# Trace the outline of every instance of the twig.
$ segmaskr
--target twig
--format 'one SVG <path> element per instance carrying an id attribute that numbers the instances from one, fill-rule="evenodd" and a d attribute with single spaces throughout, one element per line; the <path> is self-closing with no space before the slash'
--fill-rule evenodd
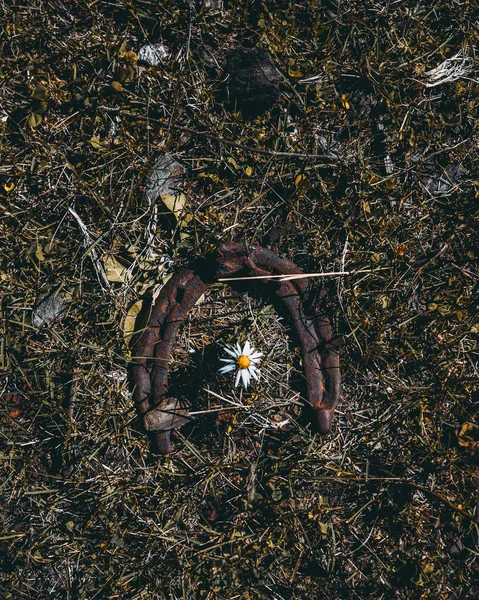
<path id="1" fill-rule="evenodd" d="M 119 112 L 123 116 L 133 117 L 140 120 L 146 120 L 164 125 L 174 129 L 202 137 L 213 139 L 222 144 L 240 149 L 245 151 L 277 158 L 303 158 L 320 159 L 332 163 L 338 163 L 347 164 L 338 158 L 336 155 L 330 154 L 296 153 L 292 152 L 284 152 L 261 149 L 237 143 L 226 139 L 215 134 L 203 131 L 200 132 L 192 128 L 182 126 L 172 123 L 165 124 L 162 120 L 140 115 L 126 111 Z"/>
<path id="2" fill-rule="evenodd" d="M 86 226 L 80 217 L 73 208 L 69 207 L 68 210 L 75 220 L 83 236 L 83 244 L 86 249 L 86 254 L 89 254 L 95 271 L 101 287 L 102 287 L 103 291 L 110 289 L 110 285 L 100 260 L 92 243 L 91 237 Z"/>
<path id="3" fill-rule="evenodd" d="M 446 83 L 453 82 L 465 77 L 467 75 L 472 71 L 474 60 L 469 56 L 467 56 L 461 51 L 441 63 L 435 68 L 423 74 L 426 81 L 424 84 L 427 87 L 434 87 Z"/>
<path id="4" fill-rule="evenodd" d="M 298 279 L 314 277 L 342 276 L 345 275 L 353 275 L 361 273 L 367 273 L 379 270 L 383 270 L 388 267 L 384 267 L 379 269 L 366 269 L 354 271 L 323 272 L 315 273 L 309 273 L 293 274 L 285 276 L 286 275 L 272 275 L 274 274 L 252 276 L 235 278 L 220 278 L 216 281 L 220 282 L 243 281 L 259 279 L 277 279 L 282 282 Z"/>
<path id="5" fill-rule="evenodd" d="M 465 518 L 477 523 L 479 522 L 479 514 L 475 515 L 461 508 L 460 506 L 456 505 L 440 494 L 424 486 L 417 484 L 402 477 L 396 477 L 395 482 L 403 484 L 429 495 L 441 501 L 454 511 L 460 514 Z M 394 474 L 383 468 L 379 470 L 393 478 Z"/>

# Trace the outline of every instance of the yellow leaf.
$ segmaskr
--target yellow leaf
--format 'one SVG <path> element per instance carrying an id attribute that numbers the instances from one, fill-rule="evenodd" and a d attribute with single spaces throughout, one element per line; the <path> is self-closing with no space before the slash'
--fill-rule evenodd
<path id="1" fill-rule="evenodd" d="M 9 184 L 6 184 L 5 182 L 4 187 L 5 191 L 8 193 L 12 191 L 15 187 L 15 184 L 13 182 Z"/>
<path id="2" fill-rule="evenodd" d="M 211 179 L 214 183 L 218 183 L 220 181 L 219 177 L 215 174 L 209 173 L 199 173 L 198 176 L 198 178 L 205 179 Z"/>
<path id="3" fill-rule="evenodd" d="M 306 179 L 306 175 L 304 174 L 299 174 L 295 179 L 295 186 L 298 187 L 301 183 L 303 181 Z"/>
<path id="4" fill-rule="evenodd" d="M 124 43 L 122 43 L 118 51 L 118 55 L 121 59 L 122 58 L 125 56 L 126 52 L 126 44 Z"/>
<path id="5" fill-rule="evenodd" d="M 434 565 L 431 563 L 424 563 L 422 567 L 423 573 L 427 575 L 433 573 L 435 569 Z"/>
<path id="6" fill-rule="evenodd" d="M 461 429 L 459 435 L 460 437 L 465 438 L 470 440 L 474 440 L 475 435 L 474 437 L 473 431 L 474 432 L 476 428 L 475 427 L 472 423 L 466 422 L 461 426 Z"/>
<path id="7" fill-rule="evenodd" d="M 33 128 L 37 127 L 42 122 L 42 118 L 40 114 L 32 113 L 29 118 L 28 121 L 28 125 Z"/>
<path id="8" fill-rule="evenodd" d="M 319 522 L 319 527 L 322 534 L 325 535 L 329 532 L 328 531 L 329 528 L 327 523 Z"/>
<path id="9" fill-rule="evenodd" d="M 93 148 L 98 149 L 102 148 L 102 144 L 100 140 L 97 136 L 93 136 L 89 141 Z"/>
<path id="10" fill-rule="evenodd" d="M 143 301 L 139 300 L 132 305 L 129 309 L 126 315 L 123 320 L 121 327 L 123 332 L 125 342 L 128 347 L 132 336 L 134 332 L 135 328 L 136 319 L 142 307 Z"/>
<path id="11" fill-rule="evenodd" d="M 289 70 L 288 72 L 289 76 L 296 78 L 304 77 L 303 76 L 303 72 L 299 70 Z"/>
<path id="12" fill-rule="evenodd" d="M 395 185 L 395 178 L 391 178 L 386 181 L 386 189 L 390 190 L 394 189 Z"/>
<path id="13" fill-rule="evenodd" d="M 36 85 L 35 89 L 32 94 L 32 98 L 39 101 L 46 102 L 48 98 L 48 92 L 47 87 L 43 84 L 40 83 Z"/>
<path id="14" fill-rule="evenodd" d="M 125 61 L 133 65 L 136 65 L 138 61 L 138 55 L 133 51 L 128 51 L 124 53 L 123 57 Z"/>
<path id="15" fill-rule="evenodd" d="M 230 157 L 227 160 L 227 161 L 233 168 L 238 169 L 239 167 L 237 163 L 234 158 Z"/>
<path id="16" fill-rule="evenodd" d="M 246 166 L 245 173 L 247 176 L 251 176 L 253 174 L 253 170 L 252 167 L 248 166 L 247 168 Z"/>
<path id="17" fill-rule="evenodd" d="M 173 213 L 178 222 L 178 225 L 181 227 L 186 224 L 192 219 L 191 215 L 186 214 L 185 210 L 186 200 L 186 196 L 181 193 L 177 195 L 161 194 L 160 197 L 165 206 Z"/>
<path id="18" fill-rule="evenodd" d="M 126 267 L 119 262 L 114 256 L 110 255 L 103 256 L 103 264 L 108 281 L 113 282 L 122 283 L 126 281 L 129 277 L 129 273 Z"/>
<path id="19" fill-rule="evenodd" d="M 117 81 L 113 81 L 111 84 L 111 86 L 115 91 L 120 92 L 124 91 L 124 88 L 121 83 Z"/>
<path id="20" fill-rule="evenodd" d="M 43 253 L 42 247 L 39 245 L 36 250 L 35 253 L 35 255 L 39 262 L 41 262 L 45 260 L 45 257 Z"/>

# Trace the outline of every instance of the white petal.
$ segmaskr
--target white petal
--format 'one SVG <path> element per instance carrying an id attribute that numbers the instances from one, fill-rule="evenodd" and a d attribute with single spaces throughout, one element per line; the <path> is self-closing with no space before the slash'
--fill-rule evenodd
<path id="1" fill-rule="evenodd" d="M 248 357 L 252 360 L 256 360 L 262 356 L 264 354 L 261 352 L 254 352 Z"/>
<path id="2" fill-rule="evenodd" d="M 250 353 L 252 349 L 249 341 L 246 341 L 242 352 L 243 355 L 249 356 Z"/>
<path id="3" fill-rule="evenodd" d="M 227 359 L 223 358 L 219 360 L 222 362 L 224 362 L 232 364 L 236 364 L 236 360 L 234 359 Z"/>
<path id="4" fill-rule="evenodd" d="M 253 366 L 250 366 L 249 369 L 250 373 L 255 380 L 259 381 L 259 369 Z"/>
<path id="5" fill-rule="evenodd" d="M 220 372 L 218 373 L 224 374 L 228 372 L 232 371 L 235 369 L 235 365 L 227 365 L 217 370 Z"/>
<path id="6" fill-rule="evenodd" d="M 237 352 L 237 356 L 240 356 L 242 353 L 241 348 L 239 344 L 239 343 L 236 344 Z"/>
<path id="7" fill-rule="evenodd" d="M 235 387 L 239 387 L 238 386 L 240 379 L 242 371 L 243 370 L 238 370 L 238 372 L 236 376 L 235 385 Z"/>
<path id="8" fill-rule="evenodd" d="M 242 377 L 243 383 L 245 390 L 247 389 L 250 380 L 249 376 L 248 369 L 243 369 L 239 371 Z"/>
<path id="9" fill-rule="evenodd" d="M 237 358 L 239 355 L 235 350 L 234 348 L 228 349 L 230 348 L 225 347 L 223 348 L 225 352 L 234 358 Z"/>

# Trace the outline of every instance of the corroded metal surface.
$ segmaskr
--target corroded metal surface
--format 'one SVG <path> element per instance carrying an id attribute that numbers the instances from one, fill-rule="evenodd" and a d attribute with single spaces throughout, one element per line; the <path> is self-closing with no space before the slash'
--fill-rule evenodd
<path id="1" fill-rule="evenodd" d="M 320 433 L 325 434 L 330 431 L 334 410 L 339 400 L 341 381 L 337 340 L 333 339 L 330 321 L 320 310 L 321 298 L 312 296 L 307 276 L 290 280 L 272 279 L 270 275 L 301 275 L 302 271 L 292 261 L 279 256 L 275 251 L 243 242 L 220 245 L 215 253 L 195 262 L 188 268 L 183 268 L 166 283 L 153 303 L 147 307 L 149 314 L 145 317 L 143 325 L 138 321 L 132 344 L 132 359 L 129 370 L 130 381 L 133 391 L 133 397 L 138 413 L 160 452 L 166 454 L 172 452 L 171 430 L 188 422 L 188 413 L 168 394 L 168 373 L 171 354 L 179 328 L 190 310 L 209 286 L 220 279 L 251 276 L 262 277 L 261 286 L 266 299 L 275 298 L 289 315 L 295 335 L 301 347 L 307 399 L 315 414 L 316 425 Z"/>

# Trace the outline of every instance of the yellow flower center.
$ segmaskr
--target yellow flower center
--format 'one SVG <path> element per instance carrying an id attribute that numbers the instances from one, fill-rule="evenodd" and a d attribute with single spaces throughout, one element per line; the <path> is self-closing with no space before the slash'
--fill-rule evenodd
<path id="1" fill-rule="evenodd" d="M 248 356 L 244 355 L 240 355 L 236 360 L 236 362 L 239 368 L 242 369 L 248 368 L 251 364 L 251 360 Z"/>

